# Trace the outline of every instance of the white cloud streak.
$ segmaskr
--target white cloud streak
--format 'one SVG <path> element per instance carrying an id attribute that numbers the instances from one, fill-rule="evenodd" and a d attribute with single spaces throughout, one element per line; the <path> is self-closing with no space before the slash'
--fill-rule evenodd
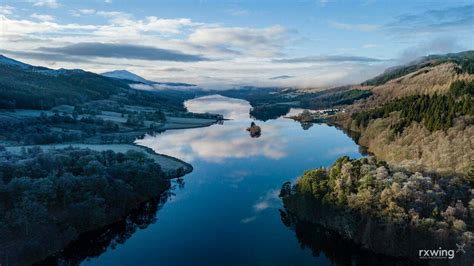
<path id="1" fill-rule="evenodd" d="M 58 8 L 60 5 L 58 1 L 56 0 L 32 0 L 29 2 L 33 3 L 34 6 L 43 6 L 51 8 Z"/>
<path id="2" fill-rule="evenodd" d="M 331 21 L 330 24 L 333 28 L 344 30 L 355 31 L 366 32 L 370 32 L 378 30 L 381 26 L 380 25 L 372 24 L 357 24 L 343 23 L 335 21 Z"/>
<path id="3" fill-rule="evenodd" d="M 180 82 L 193 83 L 206 88 L 221 89 L 245 85 L 268 86 L 325 87 L 361 81 L 377 71 L 373 71 L 376 60 L 348 55 L 344 59 L 323 57 L 306 57 L 298 63 L 284 62 L 293 59 L 287 57 L 288 48 L 297 40 L 297 32 L 278 25 L 272 25 L 265 27 L 231 27 L 217 24 L 197 22 L 189 18 L 162 18 L 155 16 L 136 18 L 131 14 L 119 11 L 84 8 L 73 11 L 73 15 L 79 17 L 93 17 L 94 19 L 78 19 L 76 23 L 62 23 L 61 19 L 37 12 L 25 18 L 17 16 L 13 7 L 0 6 L 0 17 L 2 28 L 0 39 L 4 52 L 32 64 L 70 68 L 83 68 L 90 71 L 101 72 L 131 67 L 133 71 L 149 79 L 164 82 Z M 156 64 L 146 59 L 146 51 L 174 51 L 189 55 L 196 55 L 205 60 L 168 60 L 162 64 Z M 105 57 L 90 52 L 92 44 L 100 48 L 109 47 L 119 48 L 138 44 L 146 48 L 135 51 L 134 55 L 121 56 L 125 49 L 110 50 Z M 36 1 L 32 4 L 48 7 L 60 6 L 58 1 Z M 360 25 L 350 28 L 358 30 L 369 30 L 374 27 Z M 22 51 L 30 51 L 35 56 L 29 56 Z M 89 44 L 88 51 L 84 50 L 85 43 Z M 270 78 L 279 76 L 292 78 Z M 275 59 L 284 59 L 277 63 Z M 155 56 L 156 61 L 162 57 Z M 81 43 L 81 47 L 74 46 Z M 174 71 L 163 71 L 169 69 Z"/>
<path id="4" fill-rule="evenodd" d="M 277 54 L 283 44 L 287 42 L 289 32 L 286 28 L 279 26 L 270 27 L 261 29 L 252 28 L 230 27 L 207 27 L 199 28 L 189 36 L 189 41 L 195 44 L 217 48 L 218 47 L 224 47 L 229 50 L 242 54 L 249 53 L 258 57 L 268 57 Z"/>
<path id="5" fill-rule="evenodd" d="M 53 16 L 45 14 L 41 14 L 33 13 L 31 16 L 31 17 L 40 21 L 46 22 L 53 21 L 55 20 Z"/>
<path id="6" fill-rule="evenodd" d="M 15 9 L 14 7 L 7 5 L 0 5 L 0 14 L 3 15 L 8 15 L 12 14 Z"/>

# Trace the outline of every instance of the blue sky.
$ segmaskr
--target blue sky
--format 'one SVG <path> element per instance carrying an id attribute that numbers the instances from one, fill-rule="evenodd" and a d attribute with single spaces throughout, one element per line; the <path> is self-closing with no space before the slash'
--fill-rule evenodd
<path id="1" fill-rule="evenodd" d="M 223 88 L 244 85 L 269 85 L 320 88 L 362 81 L 380 72 L 386 67 L 406 62 L 427 54 L 453 52 L 474 49 L 474 1 L 386 1 L 376 0 L 354 1 L 331 0 L 271 1 L 135 1 L 106 0 L 76 1 L 56 0 L 33 0 L 19 1 L 1 0 L 0 5 L 0 53 L 34 64 L 57 68 L 82 68 L 90 71 L 99 72 L 125 68 L 152 80 L 192 82 L 205 87 Z"/>

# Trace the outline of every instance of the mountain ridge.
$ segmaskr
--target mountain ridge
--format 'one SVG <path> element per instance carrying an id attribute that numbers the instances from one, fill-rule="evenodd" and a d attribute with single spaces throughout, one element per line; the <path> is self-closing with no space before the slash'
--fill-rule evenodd
<path id="1" fill-rule="evenodd" d="M 100 75 L 112 78 L 140 83 L 151 86 L 155 84 L 158 85 L 162 85 L 174 87 L 194 87 L 197 85 L 193 84 L 186 83 L 180 82 L 158 82 L 149 80 L 142 77 L 134 73 L 127 70 L 112 70 L 114 71 L 110 71 L 102 73 Z"/>
<path id="2" fill-rule="evenodd" d="M 155 83 L 152 81 L 150 81 L 138 75 L 126 70 L 115 70 L 111 71 L 100 73 L 100 75 L 112 78 L 121 79 L 139 82 L 139 83 L 150 84 Z"/>
<path id="3" fill-rule="evenodd" d="M 45 67 L 29 65 L 5 56 L 0 56 L 0 63 L 0 109 L 32 109 L 47 110 L 59 105 L 75 105 L 97 100 L 105 100 L 113 98 L 121 102 L 130 104 L 139 102 L 141 105 L 170 108 L 172 110 L 184 110 L 182 102 L 186 98 L 193 97 L 193 93 L 182 90 L 141 91 L 131 87 L 127 80 L 112 78 L 79 69 L 50 69 Z"/>
<path id="4" fill-rule="evenodd" d="M 386 69 L 385 71 L 378 75 L 361 83 L 361 85 L 366 86 L 375 86 L 384 84 L 389 81 L 403 76 L 429 66 L 434 66 L 445 63 L 449 62 L 456 63 L 460 66 L 455 70 L 458 72 L 466 72 L 470 74 L 474 74 L 474 50 L 469 50 L 457 53 L 440 54 L 424 56 L 417 59 L 406 64 L 402 65 L 394 66 Z"/>

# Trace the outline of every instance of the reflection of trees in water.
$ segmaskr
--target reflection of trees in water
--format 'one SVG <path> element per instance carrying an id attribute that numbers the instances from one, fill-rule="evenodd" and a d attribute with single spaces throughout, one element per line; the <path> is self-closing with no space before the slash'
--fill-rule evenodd
<path id="1" fill-rule="evenodd" d="M 303 130 L 307 130 L 313 126 L 315 124 L 311 122 L 300 122 L 301 126 Z"/>
<path id="2" fill-rule="evenodd" d="M 178 187 L 180 190 L 184 189 L 185 185 L 185 182 L 183 178 L 180 177 L 176 179 L 176 184 L 177 182 Z"/>
<path id="3" fill-rule="evenodd" d="M 356 132 L 345 128 L 335 124 L 330 123 L 326 124 L 329 126 L 333 126 L 338 129 L 339 129 L 348 136 L 356 143 L 359 144 L 358 142 L 361 135 L 359 132 Z M 368 151 L 367 147 L 366 147 L 359 145 L 359 151 L 363 156 L 372 155 L 374 155 Z"/>
<path id="4" fill-rule="evenodd" d="M 116 246 L 124 243 L 139 229 L 144 229 L 155 222 L 158 210 L 162 207 L 172 194 L 168 190 L 159 197 L 142 204 L 139 208 L 133 211 L 120 221 L 97 230 L 82 234 L 78 239 L 71 243 L 60 253 L 49 257 L 36 265 L 78 265 L 85 260 L 89 258 L 97 257 L 106 252 L 108 248 L 114 249 Z M 184 181 L 179 185 L 184 187 Z"/>
<path id="5" fill-rule="evenodd" d="M 313 256 L 318 257 L 323 253 L 331 262 L 334 265 L 384 265 L 388 266 L 393 265 L 415 265 L 414 262 L 402 259 L 379 255 L 363 249 L 351 241 L 344 238 L 335 232 L 314 223 L 301 220 L 287 210 L 280 210 L 280 214 L 283 224 L 295 232 L 298 241 L 302 248 L 307 248 L 311 250 Z M 420 263 L 415 264 L 420 266 Z"/>
<path id="6" fill-rule="evenodd" d="M 264 122 L 268 120 L 276 119 L 287 114 L 290 110 L 292 108 L 288 105 L 282 105 L 274 104 L 272 105 L 266 105 L 254 107 L 249 111 L 250 117 Z"/>

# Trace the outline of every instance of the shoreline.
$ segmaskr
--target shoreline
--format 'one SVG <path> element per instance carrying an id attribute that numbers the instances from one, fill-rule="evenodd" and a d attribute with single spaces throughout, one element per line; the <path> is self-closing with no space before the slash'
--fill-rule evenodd
<path id="1" fill-rule="evenodd" d="M 62 143 L 42 145 L 25 145 L 5 146 L 6 151 L 14 153 L 21 153 L 23 149 L 38 147 L 47 152 L 51 150 L 62 149 L 70 147 L 81 149 L 87 149 L 99 152 L 110 150 L 119 153 L 125 153 L 130 150 L 142 152 L 149 158 L 153 159 L 161 168 L 165 175 L 164 179 L 169 182 L 173 179 L 179 178 L 194 171 L 192 165 L 178 158 L 156 152 L 151 148 L 139 145 L 133 142 L 125 143 L 89 143 L 85 142 Z M 78 231 L 76 236 L 68 240 L 56 242 L 55 246 L 41 256 L 35 258 L 29 262 L 38 263 L 60 254 L 70 245 L 85 235 L 90 233 L 112 225 L 122 220 L 127 217 L 132 213 L 137 211 L 142 206 L 154 198 L 149 196 L 140 201 L 135 203 L 133 208 L 119 216 L 115 217 L 110 217 L 98 226 L 79 232 Z M 194 123 L 190 124 L 186 127 L 178 128 L 173 129 L 187 129 L 211 126 L 220 120 L 212 120 L 202 124 Z M 156 192 L 156 197 L 161 197 L 172 187 L 169 185 L 164 189 Z"/>
<path id="2" fill-rule="evenodd" d="M 169 175 L 169 179 L 179 178 L 193 171 L 192 165 L 178 158 L 156 152 L 151 148 L 136 144 L 135 140 L 146 134 L 142 131 L 128 132 L 129 133 L 136 133 L 134 141 L 122 143 L 115 143 L 117 142 L 108 143 L 104 141 L 95 142 L 91 141 L 75 142 L 69 142 L 49 144 L 42 144 L 38 145 L 34 144 L 30 145 L 6 145 L 4 146 L 7 151 L 15 153 L 19 153 L 23 148 L 27 149 L 29 148 L 38 147 L 44 150 L 53 149 L 62 149 L 70 147 L 85 149 L 90 149 L 96 151 L 102 151 L 111 150 L 115 152 L 120 152 L 124 153 L 130 150 L 134 150 L 143 152 L 153 159 L 160 165 L 165 172 Z M 166 124 L 158 132 L 163 132 L 167 130 L 181 130 L 206 127 L 212 126 L 220 121 L 219 120 L 192 118 L 185 118 L 189 123 L 180 123 L 181 126 L 176 127 L 175 123 L 170 123 L 166 129 Z M 204 120 L 206 121 L 194 122 L 197 120 Z"/>

